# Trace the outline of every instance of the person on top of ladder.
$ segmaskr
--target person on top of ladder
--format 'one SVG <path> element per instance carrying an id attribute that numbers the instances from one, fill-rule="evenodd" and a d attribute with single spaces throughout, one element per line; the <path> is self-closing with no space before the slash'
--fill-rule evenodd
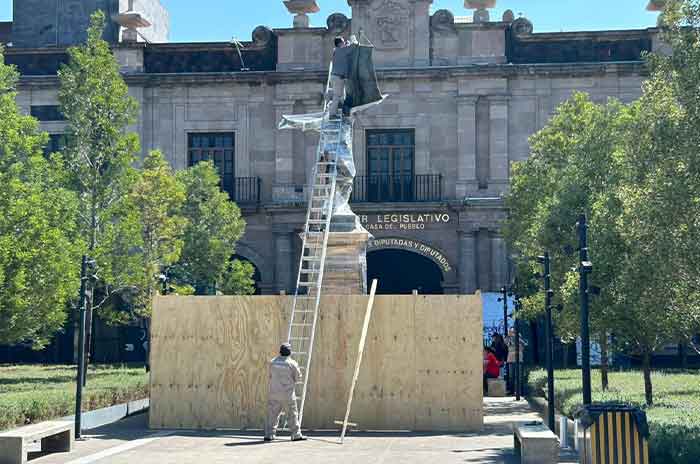
<path id="1" fill-rule="evenodd" d="M 334 41 L 335 47 L 333 52 L 331 78 L 332 98 L 329 108 L 329 116 L 336 119 L 339 106 L 345 101 L 346 95 L 345 87 L 352 68 L 353 49 L 354 45 L 350 42 L 346 41 L 343 37 L 336 37 Z"/>
<path id="2" fill-rule="evenodd" d="M 280 346 L 280 355 L 271 360 L 269 370 L 269 391 L 264 436 L 264 441 L 271 441 L 275 439 L 277 429 L 281 412 L 285 411 L 291 434 L 291 441 L 307 440 L 301 433 L 296 399 L 295 386 L 301 379 L 301 372 L 296 361 L 291 358 L 292 351 L 290 343 L 285 343 Z"/>

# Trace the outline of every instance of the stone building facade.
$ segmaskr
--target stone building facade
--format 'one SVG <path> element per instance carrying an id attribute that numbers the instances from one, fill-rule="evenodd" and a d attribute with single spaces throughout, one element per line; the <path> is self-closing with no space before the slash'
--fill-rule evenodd
<path id="1" fill-rule="evenodd" d="M 237 252 L 256 266 L 262 294 L 293 290 L 305 210 L 305 184 L 315 156 L 316 140 L 313 136 L 276 129 L 282 114 L 317 111 L 321 106 L 334 37 L 354 34 L 373 43 L 380 87 L 390 98 L 382 105 L 359 115 L 355 124 L 354 147 L 358 172 L 352 206 L 376 240 L 369 245 L 369 273 L 388 283 L 384 290 L 459 293 L 498 290 L 509 278 L 506 248 L 500 226 L 506 215 L 502 195 L 508 191 L 511 162 L 528 158 L 528 137 L 545 125 L 559 104 L 577 90 L 589 92 L 597 102 L 613 97 L 628 103 L 639 96 L 645 71 L 641 54 L 658 49 L 657 29 L 562 33 L 534 33 L 531 21 L 507 13 L 502 20 L 489 20 L 485 9 L 470 19 L 439 9 L 439 0 L 348 0 L 353 18 L 337 13 L 327 18 L 327 27 L 305 27 L 302 20 L 291 28 L 257 27 L 239 52 L 232 43 L 166 43 L 168 14 L 156 0 L 137 0 L 153 25 L 140 31 L 146 37 L 152 27 L 159 31 L 150 42 L 120 40 L 119 26 L 107 33 L 132 94 L 142 106 L 135 130 L 140 134 L 144 152 L 160 148 L 176 168 L 184 168 L 202 159 L 214 159 L 224 176 L 223 184 L 242 209 L 248 225 Z M 25 16 L 17 6 L 32 1 L 15 1 L 15 23 L 0 28 L 14 44 L 6 49 L 6 61 L 17 65 L 22 73 L 19 102 L 26 112 L 37 115 L 56 144 L 65 126 L 57 110 L 57 67 L 66 60 L 65 47 L 79 40 L 84 21 L 72 17 L 56 46 L 45 40 L 29 40 L 40 25 L 31 23 L 56 1 L 34 1 L 35 18 Z M 125 7 L 115 0 L 71 0 L 83 15 L 100 3 Z"/>

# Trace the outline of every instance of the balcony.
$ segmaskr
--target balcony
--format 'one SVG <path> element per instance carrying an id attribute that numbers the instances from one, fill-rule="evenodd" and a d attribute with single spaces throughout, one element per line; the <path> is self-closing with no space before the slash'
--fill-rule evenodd
<path id="1" fill-rule="evenodd" d="M 434 202 L 443 200 L 442 174 L 431 174 L 429 175 L 383 175 L 357 176 L 354 180 L 351 202 L 357 203 L 366 202 Z"/>
<path id="2" fill-rule="evenodd" d="M 230 188 L 226 188 L 231 199 L 236 203 L 243 206 L 254 206 L 259 204 L 261 200 L 261 179 L 258 177 L 234 177 L 232 186 Z"/>

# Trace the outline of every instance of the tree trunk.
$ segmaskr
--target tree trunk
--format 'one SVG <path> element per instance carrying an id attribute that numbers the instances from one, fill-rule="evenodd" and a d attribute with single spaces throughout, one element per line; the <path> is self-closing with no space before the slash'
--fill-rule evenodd
<path id="1" fill-rule="evenodd" d="M 651 353 L 646 351 L 643 355 L 643 371 L 645 390 L 645 397 L 647 406 L 653 406 L 653 390 L 651 378 Z"/>
<path id="2" fill-rule="evenodd" d="M 601 356 L 601 386 L 603 391 L 607 391 L 609 383 L 608 374 L 608 340 L 607 333 L 603 332 L 600 338 Z"/>
<path id="3" fill-rule="evenodd" d="M 92 277 L 92 270 L 87 280 L 86 293 L 86 316 L 85 339 L 85 367 L 84 372 L 87 373 L 87 368 L 91 361 L 91 348 L 93 344 L 92 338 L 93 334 L 93 310 L 95 283 Z M 90 233 L 90 238 L 88 252 L 88 257 L 94 261 L 94 251 L 96 246 L 97 224 L 97 198 L 96 185 L 98 172 L 95 170 L 91 198 L 90 212 L 91 216 Z M 82 381 L 86 385 L 87 374 Z"/>

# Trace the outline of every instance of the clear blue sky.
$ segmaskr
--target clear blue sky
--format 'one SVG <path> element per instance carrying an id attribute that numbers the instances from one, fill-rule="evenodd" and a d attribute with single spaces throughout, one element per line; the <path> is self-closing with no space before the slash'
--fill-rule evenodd
<path id="1" fill-rule="evenodd" d="M 275 27 L 291 27 L 292 19 L 281 0 L 160 0 L 170 10 L 171 22 L 171 42 L 207 41 L 225 41 L 234 36 L 242 40 L 249 40 L 253 29 L 260 24 Z M 517 14 L 522 13 L 532 21 L 536 32 L 567 31 L 644 28 L 655 25 L 657 15 L 646 11 L 647 0 L 497 0 L 497 8 L 491 10 L 492 18 L 500 19 L 504 10 L 511 9 Z M 311 15 L 312 26 L 323 26 L 327 17 L 334 12 L 343 12 L 350 17 L 350 10 L 346 0 L 317 0 L 322 12 Z M 465 10 L 463 0 L 433 0 L 433 10 L 449 9 L 457 16 L 471 15 L 471 10 Z M 11 20 L 12 0 L 0 0 L 0 21 Z"/>

